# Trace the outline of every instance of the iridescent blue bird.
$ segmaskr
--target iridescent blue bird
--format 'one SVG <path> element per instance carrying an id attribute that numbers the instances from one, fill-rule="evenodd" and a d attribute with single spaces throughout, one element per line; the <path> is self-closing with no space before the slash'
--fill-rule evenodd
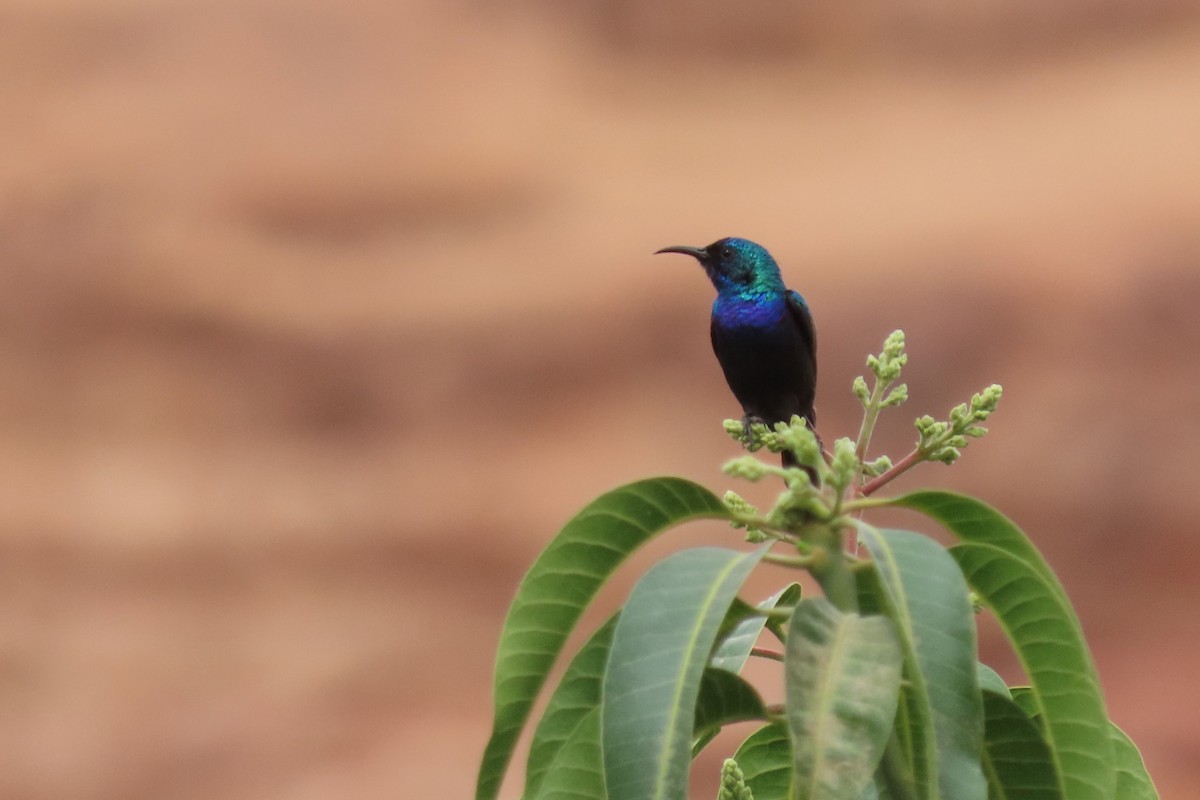
<path id="1" fill-rule="evenodd" d="M 728 384 L 744 411 L 743 423 L 761 421 L 771 426 L 799 414 L 815 430 L 816 343 L 813 319 L 803 296 L 785 286 L 778 264 L 764 247 L 743 238 L 723 238 L 703 248 L 676 246 L 663 248 L 656 253 L 681 253 L 698 259 L 718 293 L 712 307 L 710 334 L 713 348 Z M 784 466 L 796 465 L 791 453 L 784 451 Z"/>

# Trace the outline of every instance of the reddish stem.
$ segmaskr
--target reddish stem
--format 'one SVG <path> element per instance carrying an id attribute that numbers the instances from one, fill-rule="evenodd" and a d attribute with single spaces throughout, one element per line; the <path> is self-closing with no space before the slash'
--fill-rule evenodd
<path id="1" fill-rule="evenodd" d="M 860 490 L 861 496 L 869 496 L 920 462 L 921 454 L 919 449 L 915 449 L 887 471 L 861 486 Z"/>

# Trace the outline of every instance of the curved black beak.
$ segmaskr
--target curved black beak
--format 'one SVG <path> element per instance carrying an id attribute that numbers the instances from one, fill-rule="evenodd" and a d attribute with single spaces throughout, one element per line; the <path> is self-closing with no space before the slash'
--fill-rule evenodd
<path id="1" fill-rule="evenodd" d="M 671 246 L 660 249 L 654 254 L 673 253 L 677 253 L 691 256 L 699 260 L 705 260 L 708 256 L 707 251 L 703 248 L 683 246 Z"/>

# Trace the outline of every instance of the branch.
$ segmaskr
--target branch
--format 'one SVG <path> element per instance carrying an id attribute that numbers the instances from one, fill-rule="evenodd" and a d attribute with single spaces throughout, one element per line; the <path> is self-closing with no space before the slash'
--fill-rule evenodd
<path id="1" fill-rule="evenodd" d="M 888 470 L 860 487 L 860 494 L 865 497 L 874 493 L 924 460 L 924 453 L 917 447 Z"/>

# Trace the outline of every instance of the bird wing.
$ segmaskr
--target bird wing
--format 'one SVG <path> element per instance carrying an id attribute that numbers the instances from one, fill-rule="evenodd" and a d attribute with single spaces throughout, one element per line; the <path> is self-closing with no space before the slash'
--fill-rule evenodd
<path id="1" fill-rule="evenodd" d="M 787 295 L 789 309 L 811 356 L 814 366 L 816 361 L 815 325 L 811 314 L 805 301 L 799 293 L 793 290 L 788 290 Z"/>

